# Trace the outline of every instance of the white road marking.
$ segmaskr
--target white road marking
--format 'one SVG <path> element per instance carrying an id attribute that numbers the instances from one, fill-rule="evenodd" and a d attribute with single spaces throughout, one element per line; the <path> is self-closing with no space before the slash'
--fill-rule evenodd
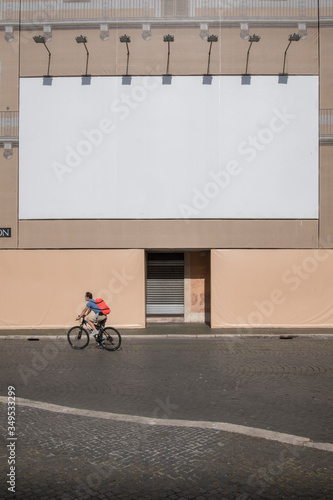
<path id="1" fill-rule="evenodd" d="M 182 427 L 193 428 L 210 429 L 227 432 L 241 434 L 292 445 L 313 448 L 326 451 L 333 452 L 333 444 L 329 443 L 317 443 L 310 440 L 309 438 L 251 427 L 221 422 L 198 421 L 169 419 L 162 419 L 104 412 L 100 411 L 79 409 L 21 398 L 15 398 L 18 406 L 25 406 L 57 413 L 110 420 L 140 424 L 155 426 Z M 7 397 L 0 396 L 0 403 L 7 404 Z"/>

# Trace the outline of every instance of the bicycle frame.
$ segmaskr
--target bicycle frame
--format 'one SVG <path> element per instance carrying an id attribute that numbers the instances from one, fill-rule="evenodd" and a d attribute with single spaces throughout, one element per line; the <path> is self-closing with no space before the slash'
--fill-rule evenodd
<path id="1" fill-rule="evenodd" d="M 101 331 L 104 327 L 107 320 L 107 316 L 102 322 L 98 323 L 95 324 L 95 328 L 99 331 Z M 85 318 L 85 316 L 83 316 L 82 319 L 80 326 L 80 328 L 85 326 L 86 325 L 88 327 L 89 331 L 93 331 L 92 330 L 89 324 Z M 104 323 L 103 325 L 101 324 Z"/>
<path id="2" fill-rule="evenodd" d="M 71 328 L 68 332 L 67 335 L 68 340 L 72 348 L 77 349 L 84 349 L 89 343 L 89 341 L 93 336 L 95 341 L 105 349 L 111 351 L 119 349 L 121 342 L 121 336 L 117 329 L 109 326 L 105 328 L 105 325 L 107 318 L 104 318 L 99 324 L 95 325 L 98 332 L 92 336 L 91 333 L 93 330 L 88 323 L 84 316 L 83 316 L 79 325 Z"/>

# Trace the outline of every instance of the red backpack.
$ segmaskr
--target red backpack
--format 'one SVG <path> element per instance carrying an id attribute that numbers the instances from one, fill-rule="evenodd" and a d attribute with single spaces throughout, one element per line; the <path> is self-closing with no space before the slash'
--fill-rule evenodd
<path id="1" fill-rule="evenodd" d="M 101 313 L 102 313 L 105 315 L 109 314 L 111 311 L 110 309 L 102 298 L 96 298 L 95 301 L 96 304 L 99 308 Z"/>

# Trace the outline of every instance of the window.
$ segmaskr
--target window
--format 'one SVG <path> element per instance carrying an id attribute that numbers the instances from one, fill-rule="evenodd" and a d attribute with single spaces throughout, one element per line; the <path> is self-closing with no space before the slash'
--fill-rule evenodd
<path id="1" fill-rule="evenodd" d="M 163 14 L 163 17 L 188 17 L 189 15 L 189 1 L 187 0 L 163 0 L 162 5 L 163 11 L 162 9 Z"/>

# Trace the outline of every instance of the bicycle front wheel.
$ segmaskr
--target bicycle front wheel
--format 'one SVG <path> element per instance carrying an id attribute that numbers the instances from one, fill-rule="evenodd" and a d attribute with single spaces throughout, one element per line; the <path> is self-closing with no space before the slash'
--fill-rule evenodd
<path id="1" fill-rule="evenodd" d="M 108 327 L 103 329 L 100 333 L 100 342 L 103 348 L 109 351 L 113 351 L 118 350 L 121 344 L 121 338 L 120 334 L 115 328 L 111 327 Z"/>
<path id="2" fill-rule="evenodd" d="M 68 341 L 72 348 L 75 349 L 83 349 L 88 345 L 89 341 L 89 336 L 88 332 L 82 327 L 76 326 L 69 330 L 67 335 Z"/>

